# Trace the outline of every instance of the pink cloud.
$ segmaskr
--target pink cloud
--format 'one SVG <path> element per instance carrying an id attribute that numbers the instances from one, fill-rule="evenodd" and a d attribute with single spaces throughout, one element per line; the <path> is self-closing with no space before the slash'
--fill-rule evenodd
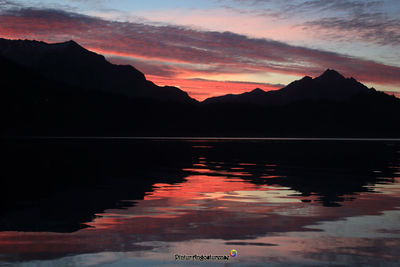
<path id="1" fill-rule="evenodd" d="M 252 38 L 229 32 L 222 32 L 204 31 L 175 26 L 155 26 L 138 23 L 110 21 L 88 16 L 56 10 L 19 9 L 3 12 L 0 16 L 0 35 L 7 38 L 26 38 L 54 42 L 74 39 L 88 49 L 114 57 L 119 56 L 121 63 L 134 59 L 145 67 L 145 73 L 151 76 L 158 76 L 157 81 L 167 78 L 186 79 L 218 74 L 256 74 L 260 76 L 265 75 L 266 81 L 262 89 L 268 90 L 268 73 L 274 73 L 285 75 L 305 76 L 303 75 L 318 76 L 327 68 L 335 69 L 347 76 L 352 76 L 360 81 L 369 83 L 396 86 L 400 85 L 400 68 L 372 61 L 324 51 L 291 45 L 266 39 Z M 212 84 L 207 82 L 214 89 L 204 89 L 205 82 L 197 81 L 197 85 L 191 80 L 182 80 L 179 86 L 193 94 L 214 95 L 222 91 L 220 82 Z M 225 87 L 224 93 L 232 93 L 249 89 L 244 85 L 240 91 L 236 83 Z M 186 84 L 190 88 L 183 88 Z M 253 81 L 249 79 L 249 85 Z"/>
<path id="2" fill-rule="evenodd" d="M 221 95 L 229 93 L 238 94 L 246 92 L 259 88 L 267 91 L 280 89 L 285 86 L 278 84 L 257 83 L 251 82 L 229 81 L 221 81 L 198 79 L 187 79 L 171 78 L 167 78 L 156 76 L 148 76 L 148 78 L 154 82 L 159 85 L 170 85 L 179 87 L 187 92 L 192 97 L 200 101 L 201 101 L 207 98 Z"/>

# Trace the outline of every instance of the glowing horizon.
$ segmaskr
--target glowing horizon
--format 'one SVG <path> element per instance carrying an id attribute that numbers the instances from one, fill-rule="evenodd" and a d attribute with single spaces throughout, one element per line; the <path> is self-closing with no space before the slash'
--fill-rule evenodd
<path id="1" fill-rule="evenodd" d="M 145 74 L 148 79 L 160 85 L 175 86 L 187 92 L 194 98 L 201 100 L 209 97 L 231 93 L 236 94 L 260 88 L 267 91 L 281 88 L 289 83 L 306 75 L 316 77 L 328 68 L 337 70 L 346 77 L 353 77 L 368 86 L 396 95 L 400 94 L 400 29 L 399 6 L 391 1 L 370 1 L 336 0 L 327 2 L 291 0 L 285 3 L 276 0 L 243 2 L 238 0 L 172 1 L 165 2 L 153 0 L 142 3 L 135 1 L 121 3 L 117 1 L 80 1 L 66 0 L 61 4 L 54 0 L 38 0 L 27 3 L 17 0 L 0 0 L 0 37 L 11 39 L 32 39 L 51 43 L 74 40 L 89 50 L 105 55 L 110 62 L 117 64 L 130 64 Z"/>

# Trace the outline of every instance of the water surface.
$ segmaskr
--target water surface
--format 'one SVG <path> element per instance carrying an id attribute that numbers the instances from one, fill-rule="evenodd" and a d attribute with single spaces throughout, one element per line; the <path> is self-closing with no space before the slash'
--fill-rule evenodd
<path id="1" fill-rule="evenodd" d="M 229 264 L 235 265 L 304 266 L 334 265 L 397 266 L 400 259 L 400 144 L 394 140 L 289 140 L 192 139 L 180 140 L 77 139 L 7 140 L 1 143 L 2 152 L 7 158 L 2 164 L 2 175 L 4 183 L 0 219 L 0 265 L 25 266 L 153 266 L 193 265 L 197 266 Z M 175 261 L 175 255 L 228 255 L 233 248 L 239 253 L 225 261 Z"/>

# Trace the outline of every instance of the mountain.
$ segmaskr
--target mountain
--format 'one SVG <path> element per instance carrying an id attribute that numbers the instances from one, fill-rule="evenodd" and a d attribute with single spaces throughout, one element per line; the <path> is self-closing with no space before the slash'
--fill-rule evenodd
<path id="1" fill-rule="evenodd" d="M 56 44 L 49 44 L 33 41 L 12 41 L 0 38 L 0 136 L 14 137 L 19 136 L 161 136 L 292 137 L 400 137 L 400 99 L 366 87 L 352 78 L 347 79 L 335 71 L 327 70 L 320 76 L 314 79 L 307 76 L 279 90 L 268 92 L 258 89 L 239 95 L 230 95 L 209 99 L 200 104 L 188 96 L 185 92 L 173 87 L 159 87 L 148 81 L 142 73 L 131 66 L 120 66 L 109 63 L 102 56 L 87 50 L 72 41 Z"/>
<path id="2" fill-rule="evenodd" d="M 175 87 L 159 87 L 150 81 L 146 80 L 145 75 L 130 65 L 114 65 L 107 61 L 103 56 L 90 51 L 82 47 L 74 41 L 70 41 L 62 43 L 48 44 L 44 42 L 25 40 L 9 40 L 0 38 L 0 55 L 24 67 L 35 71 L 43 76 L 47 80 L 61 83 L 76 89 L 88 91 L 97 91 L 128 96 L 155 99 L 165 101 L 184 102 L 191 103 L 197 101 L 189 97 L 187 93 Z"/>
<path id="3" fill-rule="evenodd" d="M 18 58 L 18 53 L 0 53 L 0 136 L 29 136 L 33 135 L 50 136 L 56 136 L 89 135 L 93 136 L 106 135 L 148 135 L 162 131 L 178 133 L 180 124 L 187 126 L 197 102 L 189 97 L 185 92 L 173 87 L 159 87 L 144 79 L 144 84 L 150 84 L 150 87 L 139 88 L 140 76 L 136 76 L 138 83 L 132 83 L 131 91 L 126 94 L 109 90 L 101 90 L 97 87 L 82 87 L 76 80 L 85 80 L 78 76 L 75 70 L 71 69 L 71 79 L 67 82 L 59 77 L 51 78 L 49 73 L 58 75 L 63 73 L 59 71 L 44 70 L 40 63 L 36 63 L 35 68 L 30 61 L 37 62 L 37 57 L 27 55 L 27 59 L 23 65 L 10 58 Z M 114 71 L 119 67 L 102 60 L 100 56 L 79 48 L 83 53 L 89 53 L 89 59 L 93 60 L 100 59 L 99 63 L 107 65 Z M 96 72 L 96 66 L 87 63 L 87 59 L 81 64 L 87 64 L 88 70 L 82 71 L 85 79 L 87 74 Z M 23 47 L 22 51 L 27 51 L 25 45 L 44 46 L 39 42 L 19 42 Z M 134 71 L 128 71 L 127 78 L 134 80 Z M 69 42 L 56 46 L 67 47 L 74 43 Z M 64 62 L 68 61 L 67 57 L 61 57 Z M 75 68 L 81 68 L 78 63 Z M 16 51 L 12 47 L 9 51 Z M 149 93 L 142 93 L 147 89 Z M 141 90 L 142 94 L 135 92 Z M 45 54 L 50 53 L 45 49 Z M 127 66 L 128 70 L 134 69 Z"/>
<path id="4" fill-rule="evenodd" d="M 256 89 L 250 92 L 242 93 L 244 94 L 232 95 L 232 94 L 205 99 L 204 103 L 234 103 L 266 105 L 284 105 L 300 101 L 310 100 L 319 101 L 323 100 L 344 101 L 358 94 L 365 93 L 372 93 L 376 90 L 367 88 L 366 86 L 360 83 L 353 78 L 346 78 L 336 71 L 329 69 L 318 77 L 313 79 L 310 76 L 306 76 L 300 80 L 294 81 L 287 86 L 279 90 L 266 92 L 260 89 Z"/>

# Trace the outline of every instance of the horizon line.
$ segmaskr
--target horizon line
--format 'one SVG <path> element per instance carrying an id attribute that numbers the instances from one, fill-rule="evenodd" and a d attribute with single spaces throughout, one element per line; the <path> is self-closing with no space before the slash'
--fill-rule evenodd
<path id="1" fill-rule="evenodd" d="M 54 140 L 63 140 L 61 139 L 70 140 L 183 140 L 187 141 L 194 140 L 221 140 L 256 141 L 381 141 L 400 142 L 400 138 L 395 138 L 369 137 L 365 138 L 349 137 L 305 137 L 199 137 L 201 136 L 191 137 L 183 136 L 181 137 L 177 136 L 173 137 L 155 136 L 111 136 L 0 136 L 0 139 L 18 139 L 47 140 L 45 139 Z"/>

